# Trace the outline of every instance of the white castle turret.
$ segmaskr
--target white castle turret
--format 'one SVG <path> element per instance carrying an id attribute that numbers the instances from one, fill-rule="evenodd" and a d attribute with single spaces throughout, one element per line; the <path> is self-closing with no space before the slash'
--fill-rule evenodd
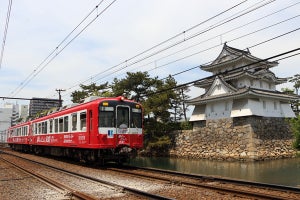
<path id="1" fill-rule="evenodd" d="M 276 77 L 274 73 L 270 71 L 270 68 L 277 66 L 278 62 L 273 62 L 265 61 L 256 57 L 252 56 L 248 49 L 245 51 L 230 47 L 225 44 L 219 56 L 209 65 L 201 66 L 201 69 L 213 73 L 214 76 L 207 78 L 196 83 L 195 86 L 205 89 L 205 93 L 202 95 L 188 101 L 189 104 L 195 105 L 195 108 L 191 117 L 190 121 L 198 121 L 210 119 L 216 119 L 234 117 L 250 116 L 277 117 L 295 117 L 295 115 L 291 108 L 289 101 L 298 99 L 298 97 L 285 94 L 276 90 L 276 85 L 287 82 L 287 79 Z"/>
<path id="2" fill-rule="evenodd" d="M 288 79 L 276 77 L 274 73 L 270 71 L 270 68 L 277 66 L 278 62 L 272 62 L 255 57 L 247 50 L 241 50 L 230 47 L 225 44 L 220 54 L 211 64 L 202 66 L 200 68 L 213 74 L 213 75 L 195 83 L 195 86 L 205 89 L 205 93 L 187 102 L 187 103 L 195 106 L 194 110 L 190 119 L 193 123 L 193 130 L 187 131 L 182 131 L 175 137 L 174 148 L 170 152 L 172 156 L 181 157 L 204 158 L 223 160 L 256 160 L 275 159 L 295 156 L 297 151 L 292 148 L 294 138 L 286 118 L 290 118 L 295 116 L 289 103 L 290 101 L 299 99 L 298 95 L 288 95 L 276 90 L 276 85 L 286 82 Z"/>

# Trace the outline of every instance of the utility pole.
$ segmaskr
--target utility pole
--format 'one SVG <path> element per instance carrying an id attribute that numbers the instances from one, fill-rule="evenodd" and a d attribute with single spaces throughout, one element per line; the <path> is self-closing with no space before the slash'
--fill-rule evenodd
<path id="1" fill-rule="evenodd" d="M 59 107 L 62 107 L 61 92 L 63 91 L 67 91 L 64 89 L 56 89 L 57 93 L 58 91 L 59 97 Z"/>

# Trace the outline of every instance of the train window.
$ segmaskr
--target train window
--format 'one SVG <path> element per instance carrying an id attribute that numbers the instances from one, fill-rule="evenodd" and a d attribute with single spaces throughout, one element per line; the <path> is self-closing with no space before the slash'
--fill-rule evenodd
<path id="1" fill-rule="evenodd" d="M 47 127 L 48 129 L 47 125 L 47 121 L 43 122 L 44 124 L 44 128 L 43 133 L 47 134 Z"/>
<path id="2" fill-rule="evenodd" d="M 59 125 L 59 132 L 63 132 L 63 124 L 64 126 L 63 121 L 63 117 L 62 117 L 60 118 L 59 119 L 59 123 L 58 121 Z"/>
<path id="3" fill-rule="evenodd" d="M 114 107 L 106 107 L 100 106 L 99 111 L 100 109 L 99 116 L 99 127 L 114 127 L 114 120 L 115 122 L 114 115 Z"/>
<path id="4" fill-rule="evenodd" d="M 81 112 L 80 115 L 80 130 L 83 130 L 83 132 L 85 128 L 86 130 L 86 112 Z"/>
<path id="5" fill-rule="evenodd" d="M 53 119 L 50 119 L 49 122 L 49 133 L 52 133 L 53 131 Z"/>
<path id="6" fill-rule="evenodd" d="M 141 109 L 132 109 L 132 123 L 131 127 L 136 128 L 142 128 L 142 114 Z"/>
<path id="7" fill-rule="evenodd" d="M 38 123 L 38 134 L 41 134 L 42 132 L 42 124 L 40 123 Z"/>
<path id="8" fill-rule="evenodd" d="M 43 122 L 39 123 L 41 124 L 41 130 L 40 134 L 44 134 L 45 132 L 45 123 Z"/>
<path id="9" fill-rule="evenodd" d="M 64 129 L 64 132 L 68 132 L 68 128 L 69 116 L 65 116 L 64 119 L 64 127 L 63 125 Z"/>
<path id="10" fill-rule="evenodd" d="M 91 131 L 93 129 L 92 125 L 93 117 L 92 110 L 89 111 L 90 122 L 89 127 Z"/>
<path id="11" fill-rule="evenodd" d="M 129 108 L 127 107 L 117 107 L 117 127 L 120 128 L 128 128 L 129 126 Z"/>
<path id="12" fill-rule="evenodd" d="M 34 134 L 38 134 L 37 129 L 37 124 L 34 124 Z"/>
<path id="13" fill-rule="evenodd" d="M 57 133 L 58 131 L 58 119 L 57 117 L 54 121 L 54 128 L 55 128 L 54 132 Z"/>
<path id="14" fill-rule="evenodd" d="M 76 131 L 77 129 L 77 113 L 73 113 L 71 117 L 72 119 L 72 131 Z"/>

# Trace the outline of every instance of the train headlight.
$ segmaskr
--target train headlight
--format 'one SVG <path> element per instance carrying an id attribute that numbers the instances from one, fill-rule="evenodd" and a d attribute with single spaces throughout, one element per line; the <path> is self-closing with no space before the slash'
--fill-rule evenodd
<path id="1" fill-rule="evenodd" d="M 120 101 L 124 101 L 125 99 L 125 97 L 121 96 L 119 98 Z"/>

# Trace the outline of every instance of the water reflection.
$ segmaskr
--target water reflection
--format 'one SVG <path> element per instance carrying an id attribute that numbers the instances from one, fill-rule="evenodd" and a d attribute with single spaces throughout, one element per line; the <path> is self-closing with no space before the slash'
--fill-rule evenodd
<path id="1" fill-rule="evenodd" d="M 284 185 L 291 186 L 296 186 L 300 187 L 300 158 L 289 159 L 275 160 L 255 162 L 226 162 L 222 161 L 200 160 L 177 159 L 173 158 L 144 158 L 140 157 L 131 161 L 131 164 L 139 166 L 147 167 L 151 167 L 179 171 L 188 173 L 192 173 L 206 175 L 215 175 L 224 177 L 228 177 L 252 181 L 267 183 Z"/>

